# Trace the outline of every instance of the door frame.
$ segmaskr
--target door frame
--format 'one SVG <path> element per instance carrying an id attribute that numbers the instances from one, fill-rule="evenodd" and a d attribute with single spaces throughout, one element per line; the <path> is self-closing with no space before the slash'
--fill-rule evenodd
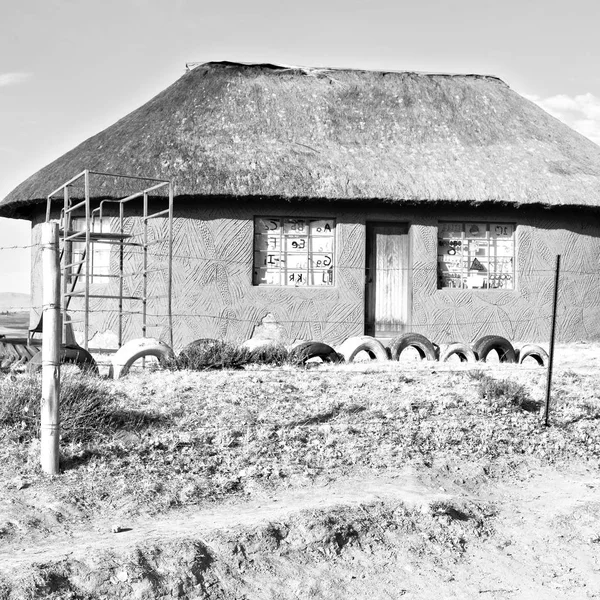
<path id="1" fill-rule="evenodd" d="M 401 226 L 406 228 L 407 232 L 407 265 L 406 302 L 407 311 L 405 327 L 406 331 L 410 331 L 412 324 L 413 301 L 412 236 L 412 223 L 407 220 L 395 220 L 374 220 L 365 222 L 365 260 L 364 317 L 364 325 L 363 330 L 365 334 L 375 337 L 375 321 L 372 325 L 368 321 L 369 285 L 368 272 L 369 264 L 372 259 L 373 252 L 373 232 L 376 227 L 381 226 Z"/>

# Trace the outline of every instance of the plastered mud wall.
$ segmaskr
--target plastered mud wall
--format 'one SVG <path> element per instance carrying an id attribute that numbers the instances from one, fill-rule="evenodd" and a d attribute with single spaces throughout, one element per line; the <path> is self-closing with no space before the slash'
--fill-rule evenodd
<path id="1" fill-rule="evenodd" d="M 424 208 L 358 205 L 333 203 L 243 202 L 236 204 L 176 201 L 174 227 L 172 299 L 174 349 L 178 350 L 197 338 L 219 338 L 240 342 L 264 331 L 263 320 L 277 323 L 277 330 L 283 341 L 320 340 L 335 344 L 364 332 L 364 301 L 366 221 L 388 221 L 409 222 L 412 270 L 411 320 L 406 329 L 419 332 L 436 342 L 471 341 L 485 334 L 500 334 L 512 341 L 545 342 L 549 339 L 556 254 L 562 255 L 557 334 L 559 341 L 600 340 L 600 219 L 593 213 L 573 209 L 509 208 L 428 206 Z M 253 216 L 336 218 L 334 281 L 333 287 L 253 286 Z M 517 224 L 515 247 L 515 290 L 483 290 L 437 289 L 437 220 L 509 221 Z M 155 220 L 149 238 L 157 241 L 149 250 L 147 287 L 152 292 L 148 307 L 148 335 L 168 340 L 166 261 L 166 220 Z M 115 344 L 119 325 L 118 306 L 115 300 L 92 300 L 89 336 L 92 344 L 108 347 Z M 131 275 L 126 278 L 124 295 L 139 296 L 142 291 L 142 252 L 138 249 L 125 254 L 124 269 Z M 139 301 L 125 301 L 122 324 L 124 340 L 142 336 Z M 32 275 L 34 314 L 41 304 L 41 277 L 38 250 L 34 248 Z M 119 293 L 116 279 L 91 290 L 110 295 Z M 133 235 L 141 233 L 141 219 L 128 219 L 127 232 Z M 82 318 L 82 302 L 73 301 L 70 308 L 74 322 Z M 111 257 L 111 272 L 118 272 L 119 258 L 116 249 Z M 39 238 L 39 221 L 33 225 L 33 241 Z"/>

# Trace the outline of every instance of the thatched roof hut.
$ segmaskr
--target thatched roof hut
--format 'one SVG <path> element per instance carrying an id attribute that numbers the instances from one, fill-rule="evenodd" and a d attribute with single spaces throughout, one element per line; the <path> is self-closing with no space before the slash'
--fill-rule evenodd
<path id="1" fill-rule="evenodd" d="M 497 77 L 331 69 L 320 69 L 213 62 L 196 66 L 153 99 L 31 176 L 0 202 L 0 216 L 28 217 L 31 205 L 44 202 L 47 194 L 83 169 L 173 179 L 178 196 L 267 197 L 290 199 L 362 200 L 418 203 L 436 201 L 483 203 L 600 206 L 600 148 L 510 89 Z M 109 197 L 118 192 L 104 188 L 101 195 Z"/>

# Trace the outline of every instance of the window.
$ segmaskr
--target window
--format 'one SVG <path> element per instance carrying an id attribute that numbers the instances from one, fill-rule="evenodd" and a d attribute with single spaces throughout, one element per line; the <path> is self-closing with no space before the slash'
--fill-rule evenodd
<path id="1" fill-rule="evenodd" d="M 254 223 L 254 285 L 297 286 L 333 286 L 334 251 L 334 235 L 335 219 L 310 218 L 256 217 Z"/>
<path id="2" fill-rule="evenodd" d="M 515 244 L 514 239 L 515 225 L 508 223 L 462 222 L 440 222 L 438 232 L 438 288 L 503 289 L 515 289 L 514 266 Z"/>

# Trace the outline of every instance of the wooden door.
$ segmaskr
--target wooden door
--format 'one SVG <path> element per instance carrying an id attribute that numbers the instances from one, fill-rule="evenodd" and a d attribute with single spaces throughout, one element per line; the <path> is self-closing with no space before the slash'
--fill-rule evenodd
<path id="1" fill-rule="evenodd" d="M 365 334 L 377 337 L 393 337 L 406 331 L 410 317 L 410 280 L 409 225 L 405 223 L 383 223 L 367 223 L 366 280 Z"/>

